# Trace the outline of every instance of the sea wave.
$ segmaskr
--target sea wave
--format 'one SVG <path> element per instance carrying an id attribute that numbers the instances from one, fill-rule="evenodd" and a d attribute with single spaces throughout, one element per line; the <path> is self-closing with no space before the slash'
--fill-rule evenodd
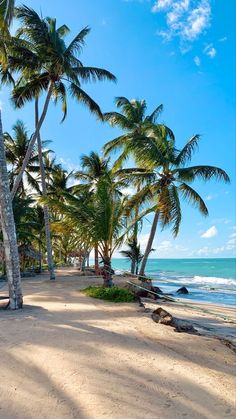
<path id="1" fill-rule="evenodd" d="M 172 283 L 179 284 L 187 284 L 191 286 L 196 286 L 200 288 L 203 287 L 230 287 L 228 288 L 234 287 L 236 290 L 236 280 L 234 279 L 220 277 L 198 276 L 199 275 L 191 276 L 183 275 L 175 274 L 177 275 L 170 274 L 172 275 L 165 273 L 167 274 L 161 273 L 163 274 L 155 274 L 150 276 L 152 276 L 154 281 L 160 281 L 164 283 L 166 282 L 168 284 Z"/>
<path id="2" fill-rule="evenodd" d="M 236 288 L 236 280 L 226 278 L 210 277 L 198 276 L 194 276 L 192 279 L 194 283 L 199 284 L 207 284 L 218 285 L 235 286 Z"/>

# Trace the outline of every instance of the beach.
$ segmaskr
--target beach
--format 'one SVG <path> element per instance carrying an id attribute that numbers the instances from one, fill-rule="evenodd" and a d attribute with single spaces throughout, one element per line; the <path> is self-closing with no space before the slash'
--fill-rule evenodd
<path id="1" fill-rule="evenodd" d="M 186 319 L 201 327 L 203 336 L 175 332 L 173 328 L 152 322 L 150 313 L 141 309 L 137 303 L 114 304 L 90 298 L 79 291 L 87 286 L 102 283 L 102 278 L 79 276 L 77 271 L 73 268 L 57 270 L 57 281 L 49 281 L 47 274 L 23 280 L 24 302 L 24 309 L 16 312 L 0 311 L 0 369 L 1 373 L 0 388 L 0 419 L 39 419 L 70 418 L 89 419 L 102 418 L 117 419 L 121 418 L 134 419 L 197 418 L 217 419 L 235 417 L 235 352 L 229 347 L 235 338 L 235 323 L 221 319 L 222 312 L 229 319 L 235 319 L 234 309 L 202 304 L 197 304 L 195 309 L 173 303 L 159 303 L 149 302 L 146 306 L 162 307 L 178 318 Z M 124 284 L 127 278 L 117 277 L 113 280 L 117 285 Z M 7 295 L 7 290 L 5 285 L 0 291 L 0 295 Z"/>

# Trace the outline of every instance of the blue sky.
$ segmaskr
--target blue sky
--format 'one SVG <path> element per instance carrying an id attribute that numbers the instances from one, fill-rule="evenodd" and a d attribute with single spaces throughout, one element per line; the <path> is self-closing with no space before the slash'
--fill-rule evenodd
<path id="1" fill-rule="evenodd" d="M 165 109 L 159 120 L 166 123 L 175 133 L 178 147 L 182 146 L 187 139 L 197 132 L 202 135 L 199 152 L 195 155 L 193 163 L 215 165 L 225 169 L 233 180 L 230 185 L 211 182 L 206 184 L 195 182 L 195 188 L 206 200 L 210 214 L 208 218 L 202 218 L 196 210 L 183 205 L 183 221 L 178 239 L 173 240 L 169 231 L 157 232 L 154 257 L 235 257 L 236 224 L 235 203 L 235 156 L 236 152 L 235 135 L 235 36 L 234 17 L 236 13 L 236 0 L 139 0 L 59 0 L 50 2 L 43 0 L 25 0 L 25 4 L 41 12 L 45 16 L 57 17 L 58 24 L 66 23 L 71 28 L 71 36 L 75 35 L 82 27 L 89 25 L 92 29 L 81 57 L 83 64 L 103 67 L 113 72 L 117 76 L 118 84 L 108 83 L 90 84 L 84 86 L 100 105 L 103 111 L 114 111 L 114 96 L 125 96 L 129 98 L 146 99 L 150 111 L 162 103 Z M 60 125 L 61 114 L 60 109 L 52 104 L 42 131 L 43 138 L 53 140 L 52 147 L 63 164 L 69 169 L 78 168 L 80 155 L 95 150 L 100 151 L 104 143 L 117 135 L 118 131 L 98 121 L 84 108 L 70 100 L 67 120 Z M 0 99 L 3 112 L 4 129 L 9 131 L 17 119 L 23 119 L 29 129 L 33 131 L 33 107 L 31 103 L 21 111 L 14 111 L 9 102 L 9 90 L 3 89 L 0 93 Z M 151 222 L 145 221 L 140 243 L 145 246 Z"/>

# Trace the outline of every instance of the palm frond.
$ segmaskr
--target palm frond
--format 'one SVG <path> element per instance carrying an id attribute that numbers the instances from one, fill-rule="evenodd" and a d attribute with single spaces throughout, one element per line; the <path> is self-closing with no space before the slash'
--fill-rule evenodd
<path id="1" fill-rule="evenodd" d="M 197 192 L 188 185 L 185 183 L 181 183 L 181 184 L 178 188 L 180 191 L 184 199 L 185 199 L 192 205 L 198 208 L 201 213 L 205 216 L 209 215 L 208 214 L 208 210 L 203 200 Z"/>
<path id="2" fill-rule="evenodd" d="M 207 181 L 213 179 L 217 181 L 223 181 L 227 183 L 231 181 L 229 177 L 225 171 L 217 167 L 213 166 L 208 166 L 204 165 L 206 166 L 194 166 L 186 168 L 181 168 L 173 170 L 173 174 L 175 174 L 178 176 L 178 180 L 183 181 L 191 182 L 198 178 L 203 179 L 201 180 Z"/>
<path id="3" fill-rule="evenodd" d="M 188 161 L 190 161 L 194 152 L 198 149 L 198 145 L 200 137 L 198 134 L 193 136 L 192 136 L 185 146 L 183 148 L 179 153 L 176 158 L 175 163 L 177 165 L 184 164 Z"/>
<path id="4" fill-rule="evenodd" d="M 71 83 L 69 87 L 70 92 L 72 97 L 74 97 L 78 102 L 83 103 L 89 108 L 91 112 L 96 114 L 99 118 L 99 119 L 103 120 L 103 115 L 99 106 L 87 93 L 74 83 Z"/>

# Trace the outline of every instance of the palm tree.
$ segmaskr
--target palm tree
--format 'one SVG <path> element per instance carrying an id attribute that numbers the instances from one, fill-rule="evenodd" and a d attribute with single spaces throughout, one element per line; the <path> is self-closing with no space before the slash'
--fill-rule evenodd
<path id="1" fill-rule="evenodd" d="M 23 303 L 21 284 L 19 259 L 15 227 L 12 205 L 10 190 L 9 185 L 7 167 L 3 135 L 2 129 L 1 112 L 0 110 L 0 220 L 3 236 L 5 256 L 5 263 L 8 282 L 9 294 L 9 309 L 18 309 L 22 307 Z M 13 0 L 0 0 L 0 28 L 7 31 L 7 29 L 11 22 L 13 14 L 14 2 Z"/>
<path id="2" fill-rule="evenodd" d="M 114 164 L 115 167 L 120 167 L 131 155 L 134 159 L 137 166 L 136 156 L 135 152 L 136 148 L 142 148 L 143 141 L 152 134 L 152 126 L 157 123 L 158 118 L 163 109 L 163 105 L 158 105 L 150 115 L 146 115 L 147 105 L 145 100 L 129 100 L 125 97 L 118 97 L 114 100 L 117 107 L 122 112 L 110 112 L 104 114 L 104 119 L 108 121 L 111 125 L 116 127 L 124 131 L 124 134 L 106 143 L 104 147 L 105 157 L 116 151 L 122 151 Z M 134 225 L 132 237 L 133 243 L 132 248 L 134 252 L 132 260 L 131 272 L 134 273 L 135 268 L 134 264 L 135 258 L 135 248 L 137 244 L 139 228 L 139 224 L 137 221 Z M 140 210 L 138 202 L 133 211 L 133 218 L 138 219 Z M 134 184 L 137 194 L 141 188 L 141 183 L 138 176 Z M 166 128 L 171 136 L 172 135 L 171 131 Z M 164 128 L 164 124 L 159 126 Z"/>
<path id="3" fill-rule="evenodd" d="M 67 112 L 67 92 L 79 102 L 83 103 L 93 112 L 99 117 L 102 118 L 101 110 L 97 104 L 81 87 L 81 82 L 101 80 L 110 80 L 115 81 L 115 76 L 105 69 L 84 66 L 78 57 L 80 54 L 86 38 L 90 30 L 88 27 L 82 29 L 75 37 L 67 47 L 64 41 L 64 36 L 69 33 L 69 29 L 66 25 L 56 28 L 56 19 L 46 18 L 42 18 L 33 10 L 24 5 L 16 10 L 16 16 L 22 25 L 18 33 L 18 41 L 14 38 L 13 42 L 8 45 L 8 64 L 10 70 L 21 72 L 21 74 L 12 93 L 12 99 L 16 107 L 23 107 L 26 102 L 39 98 L 41 93 L 46 92 L 46 97 L 41 115 L 38 119 L 37 125 L 29 147 L 25 157 L 22 169 L 17 178 L 12 193 L 15 193 L 26 167 L 34 145 L 46 116 L 51 97 L 56 101 L 60 100 L 62 103 L 63 114 L 65 119 Z"/>
<path id="4" fill-rule="evenodd" d="M 143 258 L 143 254 L 141 253 L 140 246 L 134 238 L 133 238 L 127 242 L 127 246 L 128 248 L 129 249 L 120 251 L 121 255 L 131 260 L 131 273 L 138 275 L 139 265 Z"/>
<path id="5" fill-rule="evenodd" d="M 114 100 L 116 105 L 122 112 L 110 112 L 104 114 L 104 119 L 108 121 L 111 125 L 116 127 L 124 131 L 124 134 L 106 143 L 104 149 L 105 156 L 109 155 L 113 152 L 121 150 L 121 154 L 114 165 L 120 167 L 130 155 L 135 158 L 134 148 L 144 140 L 148 136 L 150 136 L 150 130 L 154 124 L 156 124 L 158 116 L 159 116 L 163 109 L 163 105 L 159 105 L 150 115 L 146 115 L 147 104 L 145 100 L 140 101 L 135 99 L 129 100 L 124 97 L 118 97 Z"/>
<path id="6" fill-rule="evenodd" d="M 28 136 L 28 132 L 23 122 L 19 120 L 14 125 L 12 129 L 13 131 L 13 136 L 6 132 L 4 133 L 4 137 L 6 152 L 7 163 L 11 166 L 10 174 L 10 186 L 12 187 L 15 179 L 21 169 L 25 154 L 26 154 L 28 146 L 30 142 L 30 137 Z M 32 188 L 39 192 L 38 181 L 36 177 L 39 172 L 39 160 L 36 148 L 34 148 L 33 152 L 30 158 L 23 177 L 20 184 L 20 194 L 26 194 L 28 187 Z M 43 152 L 44 158 L 49 152 L 49 150 Z M 42 146 L 46 146 L 49 142 L 44 141 Z"/>
<path id="7" fill-rule="evenodd" d="M 208 210 L 203 200 L 200 196 L 190 185 L 194 180 L 199 179 L 206 181 L 213 179 L 229 182 L 229 178 L 225 171 L 217 167 L 204 165 L 186 167 L 186 164 L 191 161 L 192 156 L 198 147 L 199 135 L 194 135 L 181 150 L 177 150 L 175 144 L 173 137 L 170 138 L 167 131 L 156 127 L 153 131 L 152 137 L 148 138 L 143 142 L 143 146 L 135 149 L 136 158 L 141 166 L 149 168 L 153 173 L 153 181 L 147 185 L 131 199 L 129 204 L 131 208 L 139 203 L 142 204 L 148 201 L 151 209 L 154 213 L 154 217 L 150 234 L 142 262 L 141 268 L 139 274 L 144 275 L 147 260 L 151 250 L 158 222 L 162 228 L 171 224 L 174 237 L 176 237 L 179 231 L 182 216 L 181 207 L 181 199 L 185 200 L 189 203 L 198 208 L 203 215 L 208 215 Z"/>

